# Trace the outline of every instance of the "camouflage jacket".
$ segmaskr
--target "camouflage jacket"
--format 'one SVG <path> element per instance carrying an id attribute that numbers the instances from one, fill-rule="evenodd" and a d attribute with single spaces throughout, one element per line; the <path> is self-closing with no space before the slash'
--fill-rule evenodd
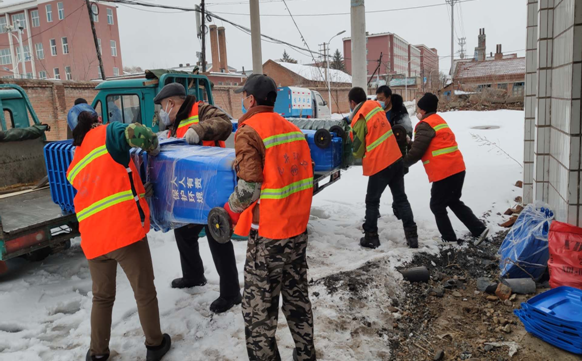
<path id="1" fill-rule="evenodd" d="M 156 154 L 159 150 L 158 136 L 152 130 L 138 123 L 126 124 L 117 122 L 113 122 L 107 125 L 106 144 L 107 151 L 115 161 L 121 164 L 125 167 L 129 166 L 130 156 L 129 152 L 131 148 L 140 148 L 147 152 Z"/>
<path id="2" fill-rule="evenodd" d="M 216 107 L 210 104 L 204 103 L 199 106 L 199 123 L 191 125 L 190 128 L 194 129 L 198 135 L 201 141 L 226 141 L 232 132 L 232 123 L 228 115 Z M 193 105 L 197 102 L 196 98 L 192 96 L 188 96 L 178 111 L 172 130 L 172 134 L 175 134 L 180 122 L 188 118 Z"/>

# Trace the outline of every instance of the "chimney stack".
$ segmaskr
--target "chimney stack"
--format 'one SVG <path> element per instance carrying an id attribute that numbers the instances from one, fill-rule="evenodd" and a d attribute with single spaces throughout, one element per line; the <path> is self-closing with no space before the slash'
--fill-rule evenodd
<path id="1" fill-rule="evenodd" d="M 499 44 L 496 47 L 495 60 L 501 60 L 503 59 L 502 46 L 503 45 Z"/>
<path id="2" fill-rule="evenodd" d="M 215 25 L 210 25 L 209 28 L 209 33 L 211 45 L 212 61 L 212 67 L 209 71 L 215 72 L 219 72 L 220 71 L 219 66 L 220 61 L 219 56 L 218 37 L 217 30 L 217 26 Z"/>
<path id="3" fill-rule="evenodd" d="M 475 61 L 485 61 L 486 55 L 486 41 L 485 28 L 479 29 L 478 43 L 478 47 L 475 48 Z"/>
<path id="4" fill-rule="evenodd" d="M 225 28 L 223 27 L 219 27 L 218 30 L 219 49 L 220 55 L 220 66 L 219 71 L 224 73 L 228 73 L 229 72 L 228 67 L 227 54 L 226 43 L 225 32 Z"/>

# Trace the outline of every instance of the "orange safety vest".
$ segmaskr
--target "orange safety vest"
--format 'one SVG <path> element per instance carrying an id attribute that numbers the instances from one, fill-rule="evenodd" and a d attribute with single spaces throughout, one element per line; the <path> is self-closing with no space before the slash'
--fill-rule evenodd
<path id="1" fill-rule="evenodd" d="M 259 206 L 260 217 L 258 231 L 260 236 L 271 239 L 285 239 L 294 237 L 301 234 L 306 230 L 309 218 L 313 194 L 313 170 L 310 150 L 304 135 L 299 128 L 276 113 L 258 113 L 245 121 L 242 127 L 250 127 L 256 131 L 262 139 L 266 150 L 263 169 L 263 178 L 260 200 L 243 212 L 235 229 L 236 234 L 242 236 L 248 235 L 251 228 L 254 207 Z"/>
<path id="2" fill-rule="evenodd" d="M 176 132 L 176 138 L 183 138 L 191 125 L 199 123 L 199 105 L 204 103 L 201 101 L 199 102 L 195 102 L 190 111 L 188 118 L 181 121 Z M 225 148 L 225 141 L 203 141 L 202 144 L 204 146 L 217 146 Z M 170 130 L 168 135 L 172 136 L 172 131 Z"/>
<path id="3" fill-rule="evenodd" d="M 453 132 L 443 118 L 436 114 L 433 114 L 428 117 L 417 124 L 426 123 L 433 128 L 436 134 L 422 158 L 423 163 L 430 182 L 436 182 L 466 170 L 465 164 L 457 143 Z"/>
<path id="4" fill-rule="evenodd" d="M 107 124 L 89 131 L 86 135 L 81 146 L 76 147 L 73 160 L 67 171 L 67 179 L 77 191 L 74 202 L 81 238 L 81 246 L 87 259 L 92 259 L 109 253 L 127 246 L 143 239 L 150 229 L 150 214 L 148 205 L 145 199 L 145 190 L 136 167 L 131 160 L 127 168 L 114 160 L 108 152 L 106 146 Z"/>
<path id="5" fill-rule="evenodd" d="M 362 161 L 363 167 L 363 174 L 366 176 L 371 176 L 385 169 L 401 158 L 402 154 L 394 135 L 393 131 L 384 111 L 378 102 L 369 100 L 363 104 L 355 115 L 352 127 L 359 121 L 365 121 L 366 123 L 368 132 L 365 139 L 366 143 L 366 153 Z M 353 132 L 350 134 L 353 142 Z"/>

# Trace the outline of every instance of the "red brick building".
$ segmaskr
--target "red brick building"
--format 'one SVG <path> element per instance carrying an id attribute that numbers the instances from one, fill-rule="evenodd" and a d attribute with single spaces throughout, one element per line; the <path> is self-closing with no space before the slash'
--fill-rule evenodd
<path id="1" fill-rule="evenodd" d="M 424 45 L 418 46 L 412 45 L 402 38 L 395 34 L 391 33 L 382 33 L 378 34 L 367 35 L 367 70 L 368 76 L 372 75 L 377 67 L 380 56 L 382 53 L 382 59 L 379 71 L 379 77 L 385 79 L 390 76 L 413 77 L 421 77 L 422 74 L 429 73 L 434 65 L 434 57 L 436 57 L 436 68 L 438 71 L 438 55 L 436 49 L 430 49 Z M 347 72 L 351 75 L 351 38 L 344 38 L 343 41 L 345 63 Z M 423 61 L 423 53 L 430 57 L 430 61 Z M 432 68 L 423 69 L 424 64 Z"/>
<path id="2" fill-rule="evenodd" d="M 420 50 L 420 59 L 421 79 L 425 80 L 425 84 L 426 88 L 431 89 L 439 86 L 439 57 L 436 48 L 428 48 L 425 44 L 421 44 L 414 46 Z"/>
<path id="3" fill-rule="evenodd" d="M 0 6 L 0 78 L 21 77 L 39 79 L 88 80 L 100 78 L 100 71 L 88 14 L 85 1 L 77 0 L 60 0 L 56 1 L 40 0 L 19 1 L 5 0 Z M 103 60 L 105 75 L 108 77 L 122 75 L 123 69 L 116 7 L 102 2 L 93 2 L 92 8 L 95 26 Z M 26 72 L 22 75 L 22 64 L 17 60 L 21 58 L 17 27 L 18 22 L 24 29 L 22 35 Z M 8 26 L 14 26 L 13 31 L 14 36 L 10 36 Z"/>

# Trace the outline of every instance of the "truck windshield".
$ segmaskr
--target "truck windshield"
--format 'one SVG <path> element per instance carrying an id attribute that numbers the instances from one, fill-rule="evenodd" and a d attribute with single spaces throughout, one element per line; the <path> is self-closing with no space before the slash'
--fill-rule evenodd
<path id="1" fill-rule="evenodd" d="M 109 122 L 121 122 L 127 124 L 136 123 L 141 123 L 141 117 L 139 97 L 133 94 L 131 95 L 110 95 L 106 97 L 108 117 Z"/>

